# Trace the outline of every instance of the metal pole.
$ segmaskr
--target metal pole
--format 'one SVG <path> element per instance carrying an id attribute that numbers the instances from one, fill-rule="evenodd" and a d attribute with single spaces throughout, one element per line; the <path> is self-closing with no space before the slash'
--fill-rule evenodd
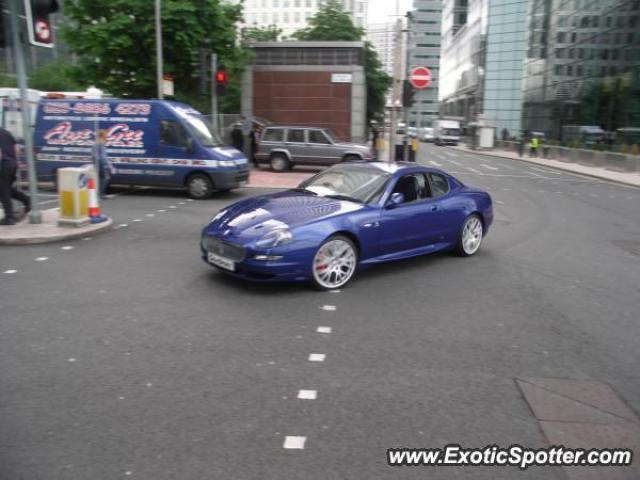
<path id="1" fill-rule="evenodd" d="M 401 69 L 400 60 L 401 52 L 400 48 L 402 33 L 401 31 L 402 23 L 399 18 L 396 23 L 394 58 L 394 70 L 392 88 L 391 125 L 389 144 L 390 150 L 389 157 L 389 161 L 392 162 L 396 160 L 395 155 L 395 140 L 397 128 L 397 105 L 399 97 L 399 92 Z"/>
<path id="2" fill-rule="evenodd" d="M 163 100 L 163 55 L 162 38 L 161 15 L 161 0 L 155 0 L 155 29 L 156 35 L 157 79 L 158 98 Z"/>
<path id="3" fill-rule="evenodd" d="M 27 82 L 24 58 L 24 53 L 20 42 L 18 26 L 18 0 L 10 0 L 10 16 L 15 64 L 21 100 L 22 127 L 27 159 L 29 182 L 29 192 L 31 199 L 32 209 L 29 215 L 30 223 L 35 224 L 43 223 L 41 213 L 38 209 L 38 196 L 36 170 L 34 161 L 33 142 L 30 125 L 30 111 L 28 97 Z"/>
<path id="4" fill-rule="evenodd" d="M 213 53 L 211 55 L 211 64 L 212 76 L 211 81 L 212 85 L 211 90 L 211 109 L 212 125 L 216 133 L 219 133 L 218 128 L 218 106 L 217 91 L 216 89 L 217 85 L 216 81 L 217 63 L 217 54 Z"/>
<path id="5" fill-rule="evenodd" d="M 417 112 L 417 119 L 416 123 L 417 127 L 417 148 L 415 154 L 415 163 L 419 163 L 420 158 L 421 146 L 422 141 L 421 138 L 420 133 L 422 121 L 422 105 L 421 101 L 418 101 Z"/>
<path id="6" fill-rule="evenodd" d="M 407 27 L 406 32 L 405 55 L 405 69 L 404 73 L 405 81 L 409 79 L 409 68 L 410 58 L 409 54 L 410 50 L 411 26 L 411 18 L 407 13 Z M 409 133 L 410 115 L 409 115 L 412 105 L 404 106 L 404 108 L 405 137 L 405 142 L 403 156 L 404 160 L 409 158 L 409 147 L 410 137 Z M 410 84 L 409 88 L 413 88 Z"/>

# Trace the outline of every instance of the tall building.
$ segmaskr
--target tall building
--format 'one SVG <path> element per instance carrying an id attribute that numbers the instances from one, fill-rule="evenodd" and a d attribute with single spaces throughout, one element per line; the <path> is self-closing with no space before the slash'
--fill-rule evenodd
<path id="1" fill-rule="evenodd" d="M 275 25 L 283 31 L 282 36 L 287 37 L 299 29 L 306 27 L 308 18 L 316 13 L 325 0 L 244 0 L 244 23 L 240 26 L 249 27 L 266 27 L 270 25 Z M 364 27 L 366 24 L 368 0 L 341 0 L 344 10 L 348 12 L 356 26 Z M 230 0 L 234 3 L 239 3 L 241 0 Z"/>
<path id="2" fill-rule="evenodd" d="M 368 24 L 366 32 L 366 38 L 373 46 L 377 53 L 384 70 L 388 75 L 393 76 L 393 65 L 395 42 L 396 25 L 395 22 L 380 23 Z"/>
<path id="3" fill-rule="evenodd" d="M 640 0 L 444 0 L 440 99 L 442 116 L 458 117 L 468 122 L 484 119 L 496 126 L 498 131 L 506 128 L 512 136 L 524 130 L 544 132 L 548 138 L 561 138 L 562 124 L 600 125 L 609 131 L 634 121 L 616 113 L 623 104 L 624 85 L 637 81 L 640 69 Z M 593 99 L 594 94 L 600 96 L 608 90 L 621 95 L 615 102 L 609 98 L 610 121 L 600 98 Z M 626 116 L 635 118 L 633 111 Z"/>
<path id="4" fill-rule="evenodd" d="M 432 81 L 426 89 L 416 91 L 413 106 L 409 111 L 408 124 L 412 126 L 430 126 L 433 120 L 437 118 L 439 113 L 438 95 L 440 83 L 441 29 L 442 25 L 443 5 L 442 0 L 414 0 L 414 9 L 408 24 L 408 70 L 417 66 L 424 66 L 429 68 L 432 74 Z"/>

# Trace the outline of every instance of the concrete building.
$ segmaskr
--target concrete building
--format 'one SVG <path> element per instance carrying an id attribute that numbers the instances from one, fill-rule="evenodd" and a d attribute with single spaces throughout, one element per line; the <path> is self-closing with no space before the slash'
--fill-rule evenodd
<path id="1" fill-rule="evenodd" d="M 259 42 L 251 45 L 254 55 L 252 63 L 245 69 L 242 80 L 242 114 L 247 117 L 252 116 L 260 117 L 278 124 L 287 124 L 317 126 L 329 128 L 341 139 L 364 143 L 366 132 L 366 87 L 363 42 L 291 42 Z"/>
<path id="2" fill-rule="evenodd" d="M 429 68 L 432 74 L 432 82 L 427 89 L 415 91 L 414 104 L 409 113 L 408 123 L 412 126 L 430 126 L 433 120 L 437 118 L 439 113 L 438 95 L 440 84 L 440 60 L 442 16 L 443 2 L 439 0 L 414 0 L 414 9 L 412 13 L 412 17 L 409 21 L 408 50 L 408 69 L 417 66 L 424 66 Z M 418 112 L 420 112 L 420 120 L 418 120 Z"/>
<path id="3" fill-rule="evenodd" d="M 511 135 L 518 135 L 522 130 L 543 131 L 551 138 L 559 138 L 561 125 L 572 121 L 575 111 L 593 86 L 640 67 L 639 31 L 640 1 L 634 0 L 444 0 L 440 94 L 441 112 L 444 116 L 459 117 L 468 122 L 483 118 L 497 127 L 497 132 L 506 128 Z"/>
<path id="4" fill-rule="evenodd" d="M 378 55 L 384 70 L 388 75 L 393 76 L 393 65 L 395 42 L 395 38 L 396 26 L 395 22 L 386 22 L 382 23 L 368 24 L 366 31 L 366 39 L 372 44 Z"/>
<path id="5" fill-rule="evenodd" d="M 308 18 L 316 13 L 325 0 L 244 0 L 244 21 L 241 27 L 266 27 L 270 25 L 275 25 L 283 30 L 282 37 L 288 37 L 296 31 L 306 27 Z M 350 15 L 355 25 L 363 28 L 366 24 L 368 0 L 341 0 L 343 7 Z M 233 3 L 239 3 L 241 0 L 229 0 Z"/>

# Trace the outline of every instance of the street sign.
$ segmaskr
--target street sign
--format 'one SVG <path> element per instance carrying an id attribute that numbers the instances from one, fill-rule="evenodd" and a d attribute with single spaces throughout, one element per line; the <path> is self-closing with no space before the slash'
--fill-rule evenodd
<path id="1" fill-rule="evenodd" d="M 169 74 L 163 74 L 163 78 L 162 91 L 163 95 L 169 96 L 173 96 L 174 94 L 174 79 L 173 75 Z"/>
<path id="2" fill-rule="evenodd" d="M 432 76 L 430 70 L 426 67 L 416 67 L 412 69 L 411 74 L 409 80 L 412 86 L 417 89 L 423 89 L 427 88 L 431 81 Z"/>

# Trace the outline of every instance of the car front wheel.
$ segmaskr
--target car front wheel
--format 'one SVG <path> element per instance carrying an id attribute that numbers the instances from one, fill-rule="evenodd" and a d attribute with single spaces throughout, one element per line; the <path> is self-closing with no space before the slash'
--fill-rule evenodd
<path id="1" fill-rule="evenodd" d="M 457 247 L 457 253 L 462 256 L 470 256 L 475 254 L 479 250 L 483 237 L 483 225 L 480 217 L 476 214 L 472 214 L 465 219 L 460 234 Z"/>
<path id="2" fill-rule="evenodd" d="M 328 290 L 341 288 L 351 280 L 355 273 L 357 265 L 357 249 L 354 243 L 347 237 L 340 235 L 334 235 L 323 242 L 318 249 L 313 259 L 312 269 L 313 273 L 313 282 L 316 287 L 323 290 Z"/>
<path id="3" fill-rule="evenodd" d="M 277 172 L 283 172 L 288 170 L 291 168 L 291 164 L 285 155 L 281 154 L 273 154 L 270 159 L 270 165 L 272 169 Z"/>

